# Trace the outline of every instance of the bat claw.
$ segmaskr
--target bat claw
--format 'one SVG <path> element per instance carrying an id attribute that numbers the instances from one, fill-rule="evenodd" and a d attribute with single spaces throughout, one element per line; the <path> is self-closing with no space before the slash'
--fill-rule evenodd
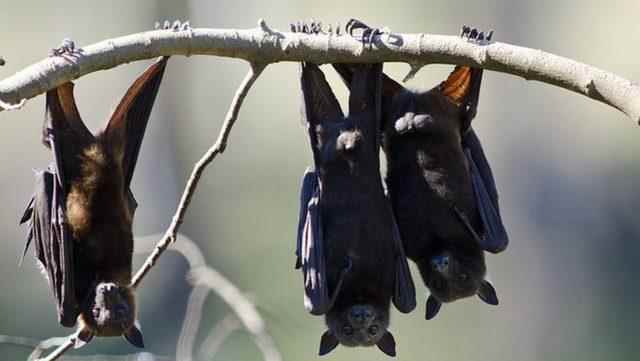
<path id="1" fill-rule="evenodd" d="M 359 20 L 351 18 L 345 26 L 345 32 L 351 36 L 361 41 L 363 48 L 368 45 L 370 49 L 373 45 L 373 40 L 376 35 L 380 35 L 391 32 L 387 29 L 375 28 L 369 26 L 363 22 Z M 355 32 L 360 31 L 359 35 Z"/>
<path id="2" fill-rule="evenodd" d="M 479 29 L 467 26 L 466 24 L 461 27 L 460 37 L 467 40 L 469 42 L 474 43 L 478 45 L 486 45 L 490 44 L 493 36 L 494 30 L 489 30 L 488 32 L 480 31 Z"/>
<path id="3" fill-rule="evenodd" d="M 49 56 L 62 56 L 66 54 L 71 55 L 75 55 L 73 54 L 80 51 L 75 47 L 75 42 L 72 40 L 68 38 L 64 38 L 60 46 L 56 48 L 51 49 L 49 53 Z"/>
<path id="4" fill-rule="evenodd" d="M 173 22 L 173 23 L 168 20 L 165 20 L 161 26 L 160 22 L 156 21 L 154 27 L 155 30 L 171 30 L 175 32 L 184 31 L 188 31 L 192 30 L 191 26 L 190 25 L 190 21 L 188 21 L 182 22 L 178 19 Z"/>

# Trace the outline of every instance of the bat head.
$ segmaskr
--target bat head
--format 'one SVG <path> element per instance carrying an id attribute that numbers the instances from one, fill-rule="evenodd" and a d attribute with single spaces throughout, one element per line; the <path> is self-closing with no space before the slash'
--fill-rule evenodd
<path id="1" fill-rule="evenodd" d="M 441 302 L 451 302 L 461 298 L 468 297 L 477 294 L 486 272 L 486 268 L 483 255 L 477 256 L 468 256 L 457 254 L 450 252 L 445 252 L 432 257 L 429 261 L 429 276 L 427 279 L 427 286 L 433 295 Z"/>
<path id="2" fill-rule="evenodd" d="M 426 318 L 431 319 L 436 316 L 442 304 L 476 295 L 487 304 L 498 305 L 498 299 L 495 290 L 489 281 L 485 279 L 486 269 L 483 251 L 462 253 L 459 250 L 455 252 L 446 251 L 433 256 L 426 262 L 420 262 L 419 267 L 426 284 L 430 292 L 426 307 Z"/>
<path id="3" fill-rule="evenodd" d="M 133 345 L 137 347 L 144 347 L 142 334 L 139 327 L 136 323 L 136 313 L 135 298 L 132 289 L 127 286 L 121 286 L 114 283 L 103 282 L 97 284 L 89 298 L 82 316 L 83 324 L 81 334 L 81 340 L 85 343 L 95 336 L 122 336 Z"/>
<path id="4" fill-rule="evenodd" d="M 395 341 L 392 334 L 387 329 L 389 325 L 389 312 L 388 307 L 379 307 L 372 304 L 356 304 L 349 307 L 343 308 L 335 307 L 327 313 L 326 318 L 328 329 L 322 336 L 321 340 L 319 354 L 320 356 L 328 354 L 340 344 L 348 347 L 365 346 L 371 346 L 376 345 L 381 351 L 390 356 L 395 356 Z"/>

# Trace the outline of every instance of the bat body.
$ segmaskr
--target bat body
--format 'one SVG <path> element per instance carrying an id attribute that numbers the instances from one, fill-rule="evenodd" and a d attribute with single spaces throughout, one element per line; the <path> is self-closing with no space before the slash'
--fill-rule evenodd
<path id="1" fill-rule="evenodd" d="M 80 332 L 76 347 L 80 347 L 96 336 L 123 336 L 135 346 L 143 347 L 142 335 L 136 323 L 136 307 L 134 291 L 130 286 L 132 269 L 133 244 L 132 221 L 137 204 L 129 188 L 141 144 L 152 107 L 155 100 L 168 58 L 162 58 L 146 70 L 131 86 L 112 115 L 105 129 L 95 136 L 84 125 L 77 109 L 73 93 L 74 84 L 67 82 L 46 93 L 46 117 L 43 133 L 43 141 L 53 152 L 55 162 L 46 170 L 36 174 L 36 190 L 20 222 L 29 222 L 29 230 L 25 252 L 33 241 L 35 247 L 35 254 L 46 275 L 56 301 L 59 321 L 64 327 L 72 327 L 77 324 Z"/>
<path id="2" fill-rule="evenodd" d="M 431 319 L 437 314 L 442 304 L 477 294 L 486 303 L 496 305 L 498 301 L 494 287 L 485 279 L 486 271 L 484 251 L 499 253 L 507 247 L 508 238 L 500 216 L 495 181 L 479 140 L 471 126 L 471 120 L 475 117 L 483 69 L 458 66 L 445 81 L 429 91 L 410 91 L 383 74 L 383 145 L 387 160 L 386 183 L 407 256 L 417 264 L 424 282 L 431 292 L 426 305 L 426 318 Z M 345 64 L 333 64 L 347 84 L 353 76 L 353 66 Z M 475 37 L 484 39 L 484 34 L 465 27 L 463 34 L 473 33 Z M 357 26 L 367 26 L 356 21 Z"/>
<path id="3" fill-rule="evenodd" d="M 298 259 L 297 266 L 302 268 L 305 287 L 305 307 L 314 315 L 324 315 L 328 329 L 321 338 L 320 355 L 327 354 L 339 344 L 347 346 L 377 346 L 388 355 L 395 356 L 395 341 L 388 329 L 391 300 L 401 312 L 410 312 L 415 306 L 415 290 L 389 202 L 384 193 L 379 170 L 380 82 L 381 64 L 355 65 L 349 100 L 349 115 L 345 117 L 331 89 L 316 64 L 303 63 L 301 81 L 304 100 L 304 110 L 315 164 L 315 168 L 306 172 L 303 181 L 297 253 Z"/>

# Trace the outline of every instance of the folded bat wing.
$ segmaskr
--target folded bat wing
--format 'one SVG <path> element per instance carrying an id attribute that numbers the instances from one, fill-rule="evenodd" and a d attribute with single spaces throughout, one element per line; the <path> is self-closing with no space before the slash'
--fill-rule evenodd
<path id="1" fill-rule="evenodd" d="M 299 221 L 296 253 L 297 257 L 296 268 L 302 268 L 304 287 L 304 301 L 305 309 L 315 315 L 325 314 L 330 308 L 332 303 L 329 294 L 326 276 L 326 266 L 324 253 L 321 214 L 319 206 L 320 190 L 317 173 L 308 168 L 303 178 L 301 196 L 301 213 Z"/>
<path id="2" fill-rule="evenodd" d="M 65 226 L 64 215 L 64 193 L 54 170 L 37 172 L 35 193 L 28 206 L 20 223 L 29 221 L 26 251 L 30 242 L 34 242 L 36 256 L 47 278 L 56 303 L 59 322 L 66 327 L 73 327 L 80 311 L 74 288 L 74 272 L 73 241 Z"/>
<path id="3" fill-rule="evenodd" d="M 499 253 L 506 249 L 508 245 L 509 239 L 500 214 L 497 191 L 494 178 L 489 164 L 485 156 L 479 139 L 472 128 L 469 128 L 462 141 L 464 151 L 468 161 L 471 172 L 472 184 L 478 210 L 480 214 L 484 230 L 483 236 L 481 237 L 483 249 L 493 253 Z"/>
<path id="4" fill-rule="evenodd" d="M 485 156 L 481 143 L 471 125 L 471 121 L 475 118 L 479 101 L 479 95 L 483 71 L 482 69 L 465 66 L 457 66 L 445 81 L 439 85 L 438 90 L 447 98 L 462 109 L 461 118 L 462 147 L 468 161 L 471 174 L 473 189 L 477 207 L 483 224 L 483 232 L 478 232 L 482 235 L 480 239 L 483 249 L 493 253 L 498 253 L 506 249 L 508 242 L 508 237 L 501 218 L 498 201 L 498 195 L 493 175 L 488 161 Z"/>
<path id="5" fill-rule="evenodd" d="M 93 136 L 83 124 L 76 107 L 73 94 L 73 84 L 69 82 L 47 92 L 46 97 L 46 115 L 42 141 L 53 150 L 54 162 L 46 171 L 38 172 L 36 176 L 36 187 L 35 192 L 22 218 L 21 223 L 29 222 L 27 241 L 24 250 L 25 254 L 30 244 L 34 243 L 36 256 L 47 278 L 56 303 L 59 321 L 64 326 L 73 328 L 80 310 L 77 294 L 84 294 L 79 288 L 89 283 L 91 274 L 78 269 L 75 263 L 74 250 L 75 242 L 67 227 L 65 216 L 66 196 L 71 180 L 80 174 L 79 156 L 83 147 L 94 140 Z"/>
<path id="6" fill-rule="evenodd" d="M 394 247 L 396 251 L 395 282 L 394 296 L 392 300 L 396 308 L 403 313 L 408 313 L 414 310 L 416 306 L 416 296 L 415 285 L 413 281 L 404 249 L 399 229 L 392 211 L 391 212 L 393 223 L 393 237 Z"/>

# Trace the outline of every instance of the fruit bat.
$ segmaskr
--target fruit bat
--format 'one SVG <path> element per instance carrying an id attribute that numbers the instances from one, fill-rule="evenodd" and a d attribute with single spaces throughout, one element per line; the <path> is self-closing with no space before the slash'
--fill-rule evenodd
<path id="1" fill-rule="evenodd" d="M 407 313 L 415 308 L 415 289 L 390 204 L 384 192 L 379 169 L 380 127 L 380 94 L 382 64 L 354 65 L 349 98 L 349 114 L 345 117 L 323 73 L 316 64 L 303 63 L 301 77 L 303 97 L 303 116 L 306 122 L 315 168 L 307 170 L 303 179 L 297 245 L 297 267 L 302 268 L 305 296 L 305 308 L 314 315 L 324 315 L 328 329 L 321 337 L 319 355 L 326 355 L 339 344 L 347 346 L 376 346 L 387 355 L 395 356 L 395 340 L 388 330 L 390 301 L 400 312 Z"/>
<path id="2" fill-rule="evenodd" d="M 387 161 L 386 184 L 407 256 L 417 264 L 424 282 L 430 291 L 426 306 L 426 319 L 434 318 L 443 303 L 475 295 L 488 304 L 497 305 L 498 300 L 495 289 L 485 277 L 486 271 L 484 252 L 500 253 L 508 246 L 508 237 L 501 218 L 495 181 L 479 139 L 470 124 L 476 114 L 483 69 L 458 65 L 445 81 L 429 91 L 413 91 L 406 89 L 388 76 L 383 75 L 383 126 L 383 147 Z M 492 32 L 488 35 L 465 26 L 462 35 L 472 41 L 481 42 L 490 41 Z M 353 66 L 348 64 L 333 64 L 345 82 L 349 84 L 353 76 Z M 361 22 L 353 19 L 349 24 L 351 33 L 355 28 L 364 28 L 363 34 L 371 34 L 371 30 Z"/>
<path id="3" fill-rule="evenodd" d="M 147 124 L 163 75 L 168 58 L 164 57 L 149 67 L 130 87 L 113 113 L 104 130 L 94 136 L 84 124 L 77 109 L 73 92 L 74 83 L 68 82 L 46 92 L 46 115 L 43 130 L 43 143 L 52 150 L 54 160 L 47 170 L 37 172 L 35 191 L 20 222 L 28 222 L 28 234 L 24 253 L 33 242 L 36 257 L 47 279 L 56 303 L 59 322 L 66 327 L 78 326 L 79 333 L 75 346 L 80 347 L 96 336 L 122 336 L 135 346 L 143 347 L 142 334 L 136 321 L 136 305 L 134 291 L 129 285 L 131 281 L 133 246 L 132 221 L 137 204 L 129 188 Z"/>

